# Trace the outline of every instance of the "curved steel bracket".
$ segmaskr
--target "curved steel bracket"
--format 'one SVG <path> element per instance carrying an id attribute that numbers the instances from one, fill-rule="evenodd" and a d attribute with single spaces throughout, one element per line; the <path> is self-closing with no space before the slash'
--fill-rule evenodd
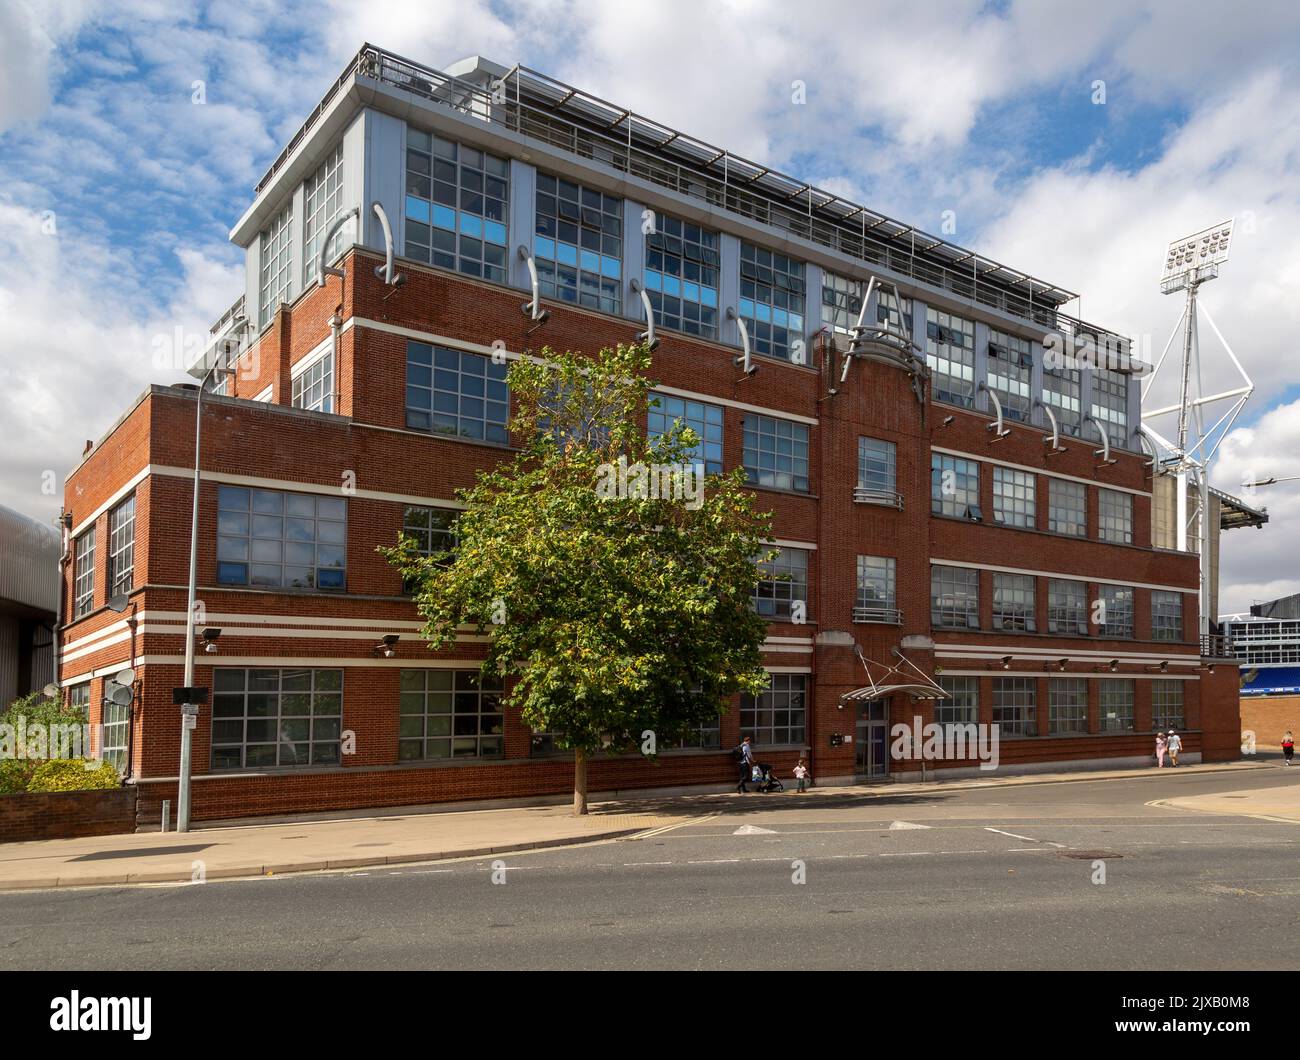
<path id="1" fill-rule="evenodd" d="M 647 323 L 647 330 L 638 334 L 638 340 L 647 344 L 652 351 L 658 347 L 659 340 L 655 333 L 655 328 L 652 305 L 645 288 L 635 277 L 629 281 L 629 287 L 634 294 L 639 294 L 644 310 Z"/>
<path id="2" fill-rule="evenodd" d="M 386 261 L 384 265 L 375 267 L 374 272 L 386 285 L 399 286 L 404 282 L 404 277 L 395 271 L 395 246 L 391 226 L 381 203 L 377 200 L 372 203 L 372 210 L 379 221 L 384 236 Z"/>
<path id="3" fill-rule="evenodd" d="M 727 318 L 736 321 L 741 335 L 743 354 L 733 359 L 733 363 L 742 368 L 743 374 L 747 376 L 755 374 L 758 366 L 752 364 L 752 358 L 750 340 L 746 324 L 733 307 L 728 307 L 726 311 Z"/>
<path id="4" fill-rule="evenodd" d="M 1153 443 L 1140 429 L 1137 433 L 1139 440 L 1150 454 L 1152 458 L 1144 464 L 1145 467 L 1153 469 L 1156 464 L 1158 455 Z"/>
<path id="5" fill-rule="evenodd" d="M 532 254 L 527 246 L 521 244 L 518 249 L 518 257 L 526 263 L 529 271 L 532 294 L 532 300 L 522 305 L 522 311 L 533 321 L 539 323 L 544 322 L 549 316 L 549 312 L 541 307 L 539 280 L 536 267 Z"/>
<path id="6" fill-rule="evenodd" d="M 345 277 L 345 270 L 328 266 L 326 256 L 327 250 L 333 238 L 342 227 L 347 222 L 359 216 L 360 210 L 354 206 L 336 219 L 327 231 L 321 243 L 318 258 L 318 269 L 316 279 L 317 287 L 324 286 L 326 276 L 336 276 L 341 279 Z"/>
<path id="7" fill-rule="evenodd" d="M 1103 463 L 1108 465 L 1117 463 L 1117 460 L 1111 457 L 1110 452 L 1110 444 L 1108 436 L 1102 424 L 1095 417 L 1088 415 L 1085 419 L 1096 427 L 1102 443 L 1102 448 L 1094 451 L 1094 455 L 1101 457 Z"/>
<path id="8" fill-rule="evenodd" d="M 1004 416 L 1000 400 L 995 392 L 990 389 L 985 383 L 981 382 L 977 390 L 987 392 L 997 414 L 995 420 L 986 425 L 986 429 L 994 432 L 992 440 L 999 440 L 1011 434 L 1010 430 L 1004 426 Z"/>
<path id="9" fill-rule="evenodd" d="M 1048 454 L 1067 452 L 1066 448 L 1060 445 L 1060 436 L 1059 425 L 1053 409 L 1041 400 L 1034 403 L 1043 409 L 1051 426 L 1051 433 L 1049 437 L 1044 438 L 1044 443 L 1049 445 Z"/>

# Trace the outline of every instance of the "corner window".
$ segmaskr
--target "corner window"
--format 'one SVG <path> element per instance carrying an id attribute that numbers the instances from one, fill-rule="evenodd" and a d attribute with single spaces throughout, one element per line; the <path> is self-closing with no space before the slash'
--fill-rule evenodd
<path id="1" fill-rule="evenodd" d="M 316 282 L 322 239 L 342 211 L 343 145 L 339 144 L 326 160 L 304 184 L 304 247 L 303 278 L 305 286 Z M 343 232 L 342 228 L 332 237 L 325 256 L 328 262 L 334 261 L 342 248 Z"/>
<path id="2" fill-rule="evenodd" d="M 739 314 L 746 321 L 754 352 L 775 359 L 790 360 L 796 342 L 802 343 L 804 339 L 805 283 L 805 267 L 803 263 L 781 254 L 747 243 L 742 243 L 740 265 L 741 287 Z"/>
<path id="3" fill-rule="evenodd" d="M 221 485 L 218 490 L 217 580 L 219 584 L 301 589 L 341 590 L 345 588 L 346 554 L 346 502 L 341 498 Z"/>
<path id="4" fill-rule="evenodd" d="M 407 126 L 405 218 L 405 255 L 435 265 L 502 284 L 507 280 L 507 231 L 508 163 L 503 159 Z"/>
<path id="5" fill-rule="evenodd" d="M 622 254 L 623 200 L 570 181 L 539 172 L 536 176 L 536 224 L 533 250 L 541 295 L 618 315 L 622 305 Z"/>
<path id="6" fill-rule="evenodd" d="M 260 296 L 259 327 L 264 327 L 269 324 L 280 304 L 289 300 L 292 283 L 292 206 L 286 206 L 284 210 L 274 218 L 270 226 L 260 234 Z"/>
<path id="7" fill-rule="evenodd" d="M 507 366 L 482 355 L 410 341 L 407 349 L 406 423 L 410 428 L 507 445 L 508 394 L 506 381 Z"/>
<path id="8" fill-rule="evenodd" d="M 718 233 L 664 214 L 656 216 L 656 230 L 646 236 L 645 286 L 658 326 L 714 339 L 718 336 L 719 276 L 720 255 Z"/>

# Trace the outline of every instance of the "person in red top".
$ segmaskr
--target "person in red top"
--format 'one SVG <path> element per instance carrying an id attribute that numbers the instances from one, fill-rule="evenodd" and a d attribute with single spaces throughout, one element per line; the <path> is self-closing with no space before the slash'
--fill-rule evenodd
<path id="1" fill-rule="evenodd" d="M 1292 765 L 1292 760 L 1294 749 L 1294 744 L 1291 731 L 1287 731 L 1284 735 L 1281 746 L 1284 756 L 1284 764 L 1288 766 Z"/>

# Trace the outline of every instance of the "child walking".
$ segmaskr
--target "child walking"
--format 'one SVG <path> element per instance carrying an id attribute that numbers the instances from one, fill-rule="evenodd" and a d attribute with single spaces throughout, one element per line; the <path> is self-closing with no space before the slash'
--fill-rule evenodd
<path id="1" fill-rule="evenodd" d="M 805 759 L 800 758 L 793 772 L 798 781 L 797 793 L 804 793 L 807 789 L 807 785 L 809 777 L 809 770 Z"/>
<path id="2" fill-rule="evenodd" d="M 1284 756 L 1284 765 L 1291 766 L 1294 750 L 1294 746 L 1293 737 L 1291 731 L 1287 731 L 1284 735 L 1281 746 Z"/>

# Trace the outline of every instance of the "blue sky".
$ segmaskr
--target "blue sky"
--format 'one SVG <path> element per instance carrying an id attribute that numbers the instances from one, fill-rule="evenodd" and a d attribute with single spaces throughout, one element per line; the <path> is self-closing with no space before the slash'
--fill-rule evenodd
<path id="1" fill-rule="evenodd" d="M 1225 444 L 1215 483 L 1234 490 L 1247 475 L 1300 473 L 1300 378 L 1292 343 L 1300 328 L 1300 69 L 1300 15 L 1292 3 L 1245 3 L 1230 8 L 1175 3 L 899 2 L 664 0 L 643 10 L 592 0 L 273 4 L 214 5 L 156 0 L 8 0 L 0 15 L 0 406 L 11 442 L 0 469 L 0 503 L 46 519 L 57 511 L 64 473 L 149 382 L 176 380 L 168 349 L 201 334 L 238 294 L 242 264 L 226 233 L 251 199 L 251 187 L 354 51 L 366 39 L 437 67 L 476 52 L 508 65 L 519 60 L 661 121 L 936 232 L 948 210 L 958 225 L 952 239 L 1083 295 L 1069 310 L 1115 330 L 1139 335 L 1158 354 L 1181 307 L 1158 293 L 1159 263 L 1168 240 L 1230 216 L 1239 218 L 1234 257 L 1205 299 L 1258 387 L 1235 435 Z M 1289 521 L 1300 514 L 1300 491 L 1281 485 L 1259 495 L 1276 519 L 1265 531 L 1238 531 L 1224 540 L 1223 609 L 1300 589 L 1300 574 L 1288 555 Z"/>

